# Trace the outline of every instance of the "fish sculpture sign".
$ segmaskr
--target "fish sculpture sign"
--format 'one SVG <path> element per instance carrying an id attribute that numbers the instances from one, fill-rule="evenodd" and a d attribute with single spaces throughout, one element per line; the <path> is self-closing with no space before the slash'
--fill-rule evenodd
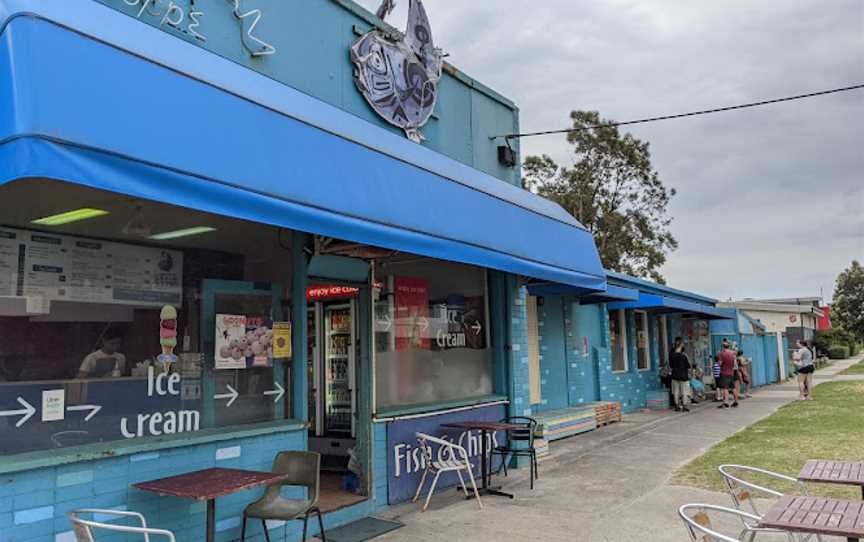
<path id="1" fill-rule="evenodd" d="M 355 68 L 355 83 L 371 107 L 388 122 L 404 130 L 408 138 L 418 143 L 425 139 L 420 130 L 426 123 L 434 110 L 438 95 L 438 85 L 442 74 L 443 56 L 440 49 L 435 48 L 428 18 L 421 0 L 410 0 L 407 29 L 404 36 L 395 36 L 379 29 L 373 29 L 357 40 L 351 48 L 351 55 Z M 382 20 L 394 9 L 394 0 L 384 0 L 378 11 L 378 15 Z"/>

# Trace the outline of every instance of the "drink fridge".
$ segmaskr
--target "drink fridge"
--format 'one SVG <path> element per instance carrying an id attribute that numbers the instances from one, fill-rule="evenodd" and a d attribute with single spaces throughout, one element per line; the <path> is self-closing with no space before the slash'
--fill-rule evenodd
<path id="1" fill-rule="evenodd" d="M 354 324 L 355 304 L 351 301 L 331 304 L 317 303 L 310 309 L 309 362 L 310 400 L 310 411 L 315 435 L 342 438 L 353 438 L 355 434 L 354 412 L 356 408 L 355 379 L 355 328 Z"/>

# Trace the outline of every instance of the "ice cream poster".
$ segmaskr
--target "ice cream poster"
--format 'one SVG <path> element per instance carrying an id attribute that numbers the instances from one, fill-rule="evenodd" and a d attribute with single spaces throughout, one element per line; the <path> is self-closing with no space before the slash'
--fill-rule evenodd
<path id="1" fill-rule="evenodd" d="M 244 369 L 254 367 L 271 367 L 273 356 L 272 350 L 273 340 L 272 322 L 262 318 L 249 317 L 242 315 L 234 315 L 216 314 L 215 343 L 215 366 L 216 370 L 231 369 Z"/>

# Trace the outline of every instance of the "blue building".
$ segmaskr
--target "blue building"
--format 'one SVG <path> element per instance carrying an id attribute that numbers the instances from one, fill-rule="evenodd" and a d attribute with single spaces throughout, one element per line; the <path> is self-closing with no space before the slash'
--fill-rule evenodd
<path id="1" fill-rule="evenodd" d="M 710 328 L 713 346 L 718 350 L 723 339 L 727 339 L 744 351 L 744 355 L 752 360 L 752 387 L 758 387 L 785 380 L 792 372 L 786 365 L 784 353 L 788 350 L 788 341 L 783 332 L 770 332 L 765 325 L 741 309 L 724 309 L 733 312 L 734 318 L 723 320 L 713 321 Z"/>
<path id="2" fill-rule="evenodd" d="M 624 412 L 666 403 L 667 392 L 660 379 L 659 369 L 668 363 L 668 355 L 675 336 L 684 338 L 689 358 L 710 373 L 712 354 L 710 322 L 731 318 L 730 311 L 716 308 L 716 300 L 707 297 L 609 271 L 607 292 L 586 295 L 575 288 L 540 282 L 529 285 L 529 346 L 536 339 L 536 350 L 528 357 L 529 379 L 526 385 L 529 395 L 527 412 L 543 417 L 549 410 L 564 417 L 567 410 L 580 411 L 585 405 L 601 401 L 619 402 Z"/>
<path id="3" fill-rule="evenodd" d="M 442 69 L 434 112 L 421 130 L 427 141 L 418 145 L 372 109 L 357 87 L 350 49 L 371 28 L 390 30 L 381 20 L 347 0 L 240 2 L 120 0 L 0 0 L 0 494 L 0 540 L 6 542 L 71 541 L 67 512 L 80 506 L 143 512 L 151 525 L 174 530 L 180 540 L 202 540 L 208 511 L 204 504 L 142 492 L 130 484 L 213 467 L 267 470 L 278 451 L 311 449 L 323 453 L 325 527 L 342 525 L 406 498 L 419 479 L 414 431 L 439 429 L 445 421 L 531 412 L 527 279 L 563 285 L 582 295 L 606 290 L 606 278 L 589 232 L 559 207 L 521 189 L 512 154 L 491 136 L 518 131 L 518 111 L 513 103 L 447 64 Z M 624 385 L 652 385 L 635 360 L 624 373 L 602 374 L 597 389 L 573 375 L 566 388 L 566 404 L 625 393 Z M 588 355 L 611 360 L 606 306 L 576 305 L 560 301 L 560 317 L 590 328 Z M 244 507 L 262 493 L 260 489 L 219 498 L 213 515 L 216 540 L 236 540 Z M 342 488 L 351 448 L 360 490 L 348 497 Z M 274 537 L 299 538 L 300 524 L 267 523 Z M 578 364 L 576 335 L 567 339 L 565 371 Z M 477 454 L 477 434 L 451 434 Z M 413 97 L 428 108 L 429 86 Z M 246 539 L 263 540 L 258 524 Z"/>

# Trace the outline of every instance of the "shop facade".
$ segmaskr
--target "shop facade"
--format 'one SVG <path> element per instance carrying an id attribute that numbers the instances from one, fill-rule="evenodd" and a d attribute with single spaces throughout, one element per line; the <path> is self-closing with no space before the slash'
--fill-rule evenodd
<path id="1" fill-rule="evenodd" d="M 710 322 L 730 318 L 731 312 L 715 308 L 716 300 L 699 295 L 617 273 L 607 272 L 608 283 L 606 292 L 589 294 L 561 285 L 537 282 L 529 286 L 528 318 L 530 361 L 530 403 L 532 412 L 541 416 L 545 413 L 579 408 L 600 401 L 620 402 L 622 411 L 627 412 L 666 402 L 666 390 L 660 378 L 661 367 L 668 364 L 668 354 L 676 336 L 684 339 L 688 356 L 709 375 L 714 348 L 711 341 Z"/>
<path id="2" fill-rule="evenodd" d="M 305 2 L 299 6 L 264 0 L 253 10 L 179 1 L 79 0 L 69 3 L 7 0 L 0 3 L 0 510 L 0 541 L 71 541 L 67 511 L 84 506 L 142 512 L 152 525 L 175 530 L 179 540 L 200 540 L 204 522 L 204 505 L 134 491 L 129 484 L 215 466 L 268 470 L 278 451 L 312 449 L 324 455 L 326 491 L 342 494 L 324 518 L 329 529 L 406 499 L 419 468 L 414 432 L 466 417 L 492 419 L 529 412 L 528 383 L 527 282 L 541 279 L 588 293 L 606 290 L 606 279 L 590 235 L 562 209 L 519 188 L 519 174 L 491 136 L 518 130 L 518 111 L 510 101 L 445 65 L 426 125 L 416 128 L 393 125 L 358 92 L 350 50 L 369 30 L 385 24 L 348 0 Z M 242 509 L 261 493 L 250 491 L 218 500 L 216 531 L 219 540 L 238 538 Z M 298 537 L 300 525 L 269 522 L 272 536 Z M 477 434 L 449 434 L 477 454 Z M 258 528 L 246 539 L 262 540 Z"/>

